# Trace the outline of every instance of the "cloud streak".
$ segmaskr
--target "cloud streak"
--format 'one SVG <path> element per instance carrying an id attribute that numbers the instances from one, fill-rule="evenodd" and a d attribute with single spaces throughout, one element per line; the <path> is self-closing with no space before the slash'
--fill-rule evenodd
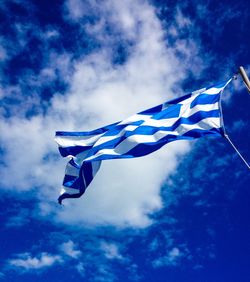
<path id="1" fill-rule="evenodd" d="M 50 267 L 57 263 L 63 262 L 62 261 L 61 257 L 57 255 L 52 255 L 44 252 L 39 255 L 34 257 L 29 253 L 18 254 L 17 258 L 11 259 L 8 262 L 9 267 L 12 268 L 14 267 L 22 271 L 27 271 L 38 270 Z"/>

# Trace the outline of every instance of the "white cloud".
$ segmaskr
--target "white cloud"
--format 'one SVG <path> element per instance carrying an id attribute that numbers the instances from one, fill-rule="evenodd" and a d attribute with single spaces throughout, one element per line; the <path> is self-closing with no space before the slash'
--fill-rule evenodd
<path id="1" fill-rule="evenodd" d="M 77 258 L 80 256 L 81 256 L 82 252 L 79 250 L 77 250 L 75 245 L 70 239 L 69 241 L 64 243 L 60 246 L 60 250 L 65 254 L 68 256 L 76 259 Z"/>
<path id="2" fill-rule="evenodd" d="M 168 252 L 166 256 L 164 256 L 160 257 L 153 261 L 153 267 L 158 267 L 171 266 L 176 266 L 178 263 L 180 259 L 183 255 L 179 249 L 180 248 L 174 247 Z"/>
<path id="3" fill-rule="evenodd" d="M 80 264 L 77 264 L 76 268 L 79 274 L 83 277 L 85 276 L 85 268 L 83 263 L 78 263 Z"/>
<path id="4" fill-rule="evenodd" d="M 43 252 L 41 254 L 36 257 L 32 257 L 30 253 L 26 253 L 20 254 L 14 259 L 9 259 L 8 263 L 10 267 L 17 267 L 17 269 L 22 269 L 20 270 L 27 271 L 41 269 L 49 267 L 57 263 L 63 262 L 61 257 L 57 255 L 53 255 Z"/>
<path id="5" fill-rule="evenodd" d="M 65 2 L 65 7 L 67 12 L 70 19 L 75 20 L 79 20 L 82 16 L 87 14 L 87 12 L 83 1 L 79 0 L 69 0 Z"/>
<path id="6" fill-rule="evenodd" d="M 123 257 L 120 253 L 118 245 L 114 244 L 115 243 L 110 243 L 103 241 L 102 240 L 100 247 L 102 251 L 103 251 L 106 258 L 109 259 L 113 260 L 114 259 L 122 260 L 123 258 Z"/>
<path id="7" fill-rule="evenodd" d="M 103 265 L 99 265 L 96 271 L 93 276 L 92 280 L 98 282 L 113 282 L 117 280 L 117 278 L 115 274 L 113 269 L 112 269 L 107 265 L 101 264 Z"/>
<path id="8" fill-rule="evenodd" d="M 179 83 L 180 79 L 184 78 L 188 65 L 182 60 L 175 56 L 175 51 L 165 43 L 164 31 L 153 7 L 144 1 L 127 1 L 123 2 L 107 1 L 104 5 L 104 9 L 100 16 L 102 20 L 116 27 L 125 39 L 133 40 L 133 50 L 122 65 L 112 65 L 112 46 L 103 45 L 102 49 L 82 58 L 74 64 L 74 71 L 69 81 L 70 54 L 52 54 L 51 57 L 57 66 L 46 66 L 40 73 L 41 83 L 46 83 L 46 78 L 53 79 L 56 73 L 71 83 L 66 95 L 55 94 L 45 112 L 29 118 L 21 118 L 17 116 L 0 120 L 1 132 L 1 141 L 3 145 L 5 169 L 1 173 L 0 183 L 2 187 L 20 192 L 33 189 L 34 193 L 41 199 L 40 216 L 50 216 L 50 219 L 69 224 L 86 225 L 105 225 L 109 224 L 121 227 L 128 226 L 145 227 L 152 223 L 149 215 L 162 207 L 160 189 L 166 178 L 178 165 L 179 157 L 189 151 L 189 143 L 179 141 L 168 145 L 159 151 L 146 157 L 130 160 L 104 161 L 101 169 L 86 193 L 81 199 L 65 201 L 63 207 L 55 205 L 55 200 L 58 195 L 63 176 L 65 161 L 56 156 L 57 150 L 53 137 L 56 130 L 71 130 L 82 131 L 92 129 L 124 118 L 139 111 L 158 104 L 173 97 L 173 87 L 178 90 L 178 94 L 182 94 Z M 189 50 L 190 46 L 180 41 L 180 52 L 185 53 L 185 58 L 193 55 Z M 74 15 L 72 5 L 80 1 L 68 1 L 69 15 Z M 102 24 L 97 23 L 99 34 L 106 34 Z M 19 95 L 25 101 L 27 97 Z M 34 104 L 30 100 L 30 108 Z M 39 103 L 39 98 L 35 103 Z M 55 72 L 56 68 L 60 70 Z"/>
<path id="9" fill-rule="evenodd" d="M 178 27 L 179 28 L 189 28 L 192 24 L 191 20 L 189 18 L 185 17 L 181 10 L 178 7 L 176 15 L 176 24 Z"/>
<path id="10" fill-rule="evenodd" d="M 240 119 L 235 121 L 234 121 L 231 128 L 232 131 L 240 131 L 246 126 L 246 122 Z"/>
<path id="11" fill-rule="evenodd" d="M 48 29 L 44 34 L 44 36 L 48 39 L 53 39 L 61 35 L 59 33 L 57 30 L 53 29 Z"/>

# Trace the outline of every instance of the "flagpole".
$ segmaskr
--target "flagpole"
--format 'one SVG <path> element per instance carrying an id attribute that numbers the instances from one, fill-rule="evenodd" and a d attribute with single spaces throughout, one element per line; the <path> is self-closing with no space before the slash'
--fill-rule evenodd
<path id="1" fill-rule="evenodd" d="M 247 89 L 250 94 L 250 81 L 245 70 L 243 66 L 240 66 L 239 68 L 239 72 Z"/>

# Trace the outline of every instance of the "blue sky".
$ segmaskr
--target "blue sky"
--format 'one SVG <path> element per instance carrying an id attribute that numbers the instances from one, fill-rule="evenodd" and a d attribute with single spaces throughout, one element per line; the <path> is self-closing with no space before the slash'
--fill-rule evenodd
<path id="1" fill-rule="evenodd" d="M 177 96 L 229 78 L 243 65 L 250 75 L 249 52 L 249 8 L 244 1 L 114 1 L 82 1 L 78 0 L 56 1 L 13 1 L 0 2 L 0 125 L 1 131 L 0 140 L 1 164 L 0 191 L 1 213 L 0 281 L 167 281 L 171 282 L 188 281 L 197 282 L 236 281 L 247 282 L 250 278 L 250 247 L 249 243 L 250 229 L 249 218 L 250 208 L 249 171 L 225 139 L 204 138 L 194 142 L 177 141 L 146 157 L 130 160 L 115 160 L 104 162 L 100 171 L 82 198 L 65 201 L 63 207 L 57 204 L 66 161 L 60 157 L 53 137 L 56 130 L 84 131 L 93 129 L 113 122 Z M 250 97 L 239 76 L 223 93 L 223 108 L 225 124 L 228 133 L 246 159 L 250 161 L 249 140 L 249 115 Z"/>

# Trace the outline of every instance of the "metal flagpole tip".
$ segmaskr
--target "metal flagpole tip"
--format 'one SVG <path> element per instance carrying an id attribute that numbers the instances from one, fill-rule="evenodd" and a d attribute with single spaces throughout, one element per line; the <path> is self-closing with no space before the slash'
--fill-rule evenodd
<path id="1" fill-rule="evenodd" d="M 250 81 L 245 70 L 243 66 L 240 66 L 239 68 L 239 72 L 247 89 L 250 94 Z"/>

